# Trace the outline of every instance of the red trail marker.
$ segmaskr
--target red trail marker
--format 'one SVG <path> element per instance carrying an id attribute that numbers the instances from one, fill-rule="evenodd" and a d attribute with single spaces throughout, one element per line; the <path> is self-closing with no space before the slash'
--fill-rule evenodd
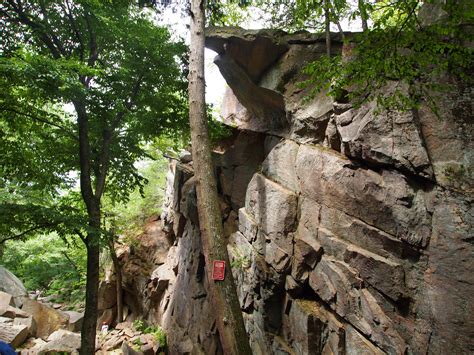
<path id="1" fill-rule="evenodd" d="M 214 260 L 213 262 L 213 266 L 212 279 L 215 280 L 220 281 L 224 280 L 225 276 L 225 261 L 219 260 Z"/>

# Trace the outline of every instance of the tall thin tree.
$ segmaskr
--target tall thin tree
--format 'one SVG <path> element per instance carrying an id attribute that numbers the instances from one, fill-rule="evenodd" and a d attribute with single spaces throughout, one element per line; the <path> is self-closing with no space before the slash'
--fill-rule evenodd
<path id="1" fill-rule="evenodd" d="M 368 20 L 367 22 L 368 16 L 366 6 L 364 2 L 364 0 L 358 0 L 358 7 L 361 19 L 362 28 L 365 33 L 368 29 Z"/>
<path id="2" fill-rule="evenodd" d="M 331 55 L 331 36 L 330 29 L 331 17 L 330 19 L 331 5 L 330 0 L 324 0 L 323 6 L 324 10 L 325 28 L 326 48 L 326 53 L 329 58 Z"/>
<path id="3" fill-rule="evenodd" d="M 245 328 L 232 273 L 228 272 L 223 281 L 217 281 L 211 280 L 212 266 L 214 260 L 223 260 L 229 267 L 229 261 L 226 244 L 223 232 L 222 220 L 218 200 L 217 188 L 211 153 L 211 149 L 207 126 L 205 97 L 204 60 L 204 52 L 205 0 L 191 0 L 191 36 L 189 74 L 189 114 L 194 165 L 197 186 L 198 208 L 202 243 L 206 264 L 206 268 L 219 334 L 223 348 L 225 354 L 252 354 Z"/>

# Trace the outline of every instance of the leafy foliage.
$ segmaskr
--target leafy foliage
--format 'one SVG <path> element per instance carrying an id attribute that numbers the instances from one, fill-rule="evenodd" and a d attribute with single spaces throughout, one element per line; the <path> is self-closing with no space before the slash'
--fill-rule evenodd
<path id="1" fill-rule="evenodd" d="M 466 31 L 466 24 L 473 22 L 474 17 L 472 7 L 467 11 L 455 4 L 442 6 L 442 11 L 447 14 L 443 21 L 423 26 L 418 16 L 421 4 L 416 0 L 398 1 L 371 7 L 373 22 L 371 30 L 358 34 L 347 43 L 345 56 L 323 57 L 319 60 L 311 63 L 306 67 L 305 72 L 310 78 L 302 86 L 311 86 L 313 94 L 323 89 L 328 90 L 331 95 L 340 99 L 346 99 L 358 104 L 375 98 L 381 106 L 404 110 L 417 107 L 422 98 L 429 100 L 432 92 L 446 89 L 439 85 L 439 78 L 446 73 L 459 77 L 464 80 L 470 80 L 474 62 L 473 49 L 465 44 L 474 39 L 472 32 Z M 389 97 L 381 95 L 381 88 L 392 82 L 404 83 Z M 431 107 L 436 110 L 435 102 L 431 102 Z"/>
<path id="2" fill-rule="evenodd" d="M 0 3 L 0 36 L 8 39 L 0 43 L 0 127 L 9 137 L 0 141 L 6 159 L 2 163 L 2 188 L 7 195 L 3 209 L 8 209 L 15 198 L 21 202 L 22 207 L 16 209 L 16 223 L 11 224 L 4 214 L 0 216 L 1 229 L 10 239 L 23 236 L 32 231 L 69 229 L 67 233 L 78 235 L 86 245 L 88 253 L 87 298 L 81 343 L 82 352 L 89 353 L 95 348 L 95 330 L 99 276 L 100 241 L 103 236 L 102 205 L 104 196 L 114 202 L 124 202 L 136 186 L 142 189 L 145 181 L 134 164 L 146 156 L 145 144 L 160 135 L 172 136 L 177 130 L 185 127 L 187 122 L 186 85 L 183 75 L 185 62 L 185 44 L 171 41 L 171 35 L 166 28 L 155 26 L 148 12 L 140 10 L 129 1 L 67 0 L 59 2 L 52 0 L 7 0 Z M 61 210 L 63 196 L 81 196 L 75 209 Z M 86 222 L 81 225 L 63 223 L 65 213 L 74 215 L 71 220 Z M 79 177 L 80 194 L 70 194 L 75 180 L 71 176 Z M 28 196 L 44 194 L 44 198 L 37 204 L 30 203 Z M 22 213 L 28 223 L 22 224 Z M 18 199 L 17 194 L 27 192 Z M 34 170 L 39 163 L 41 168 Z"/>
<path id="3" fill-rule="evenodd" d="M 37 290 L 47 295 L 57 295 L 53 302 L 67 303 L 72 308 L 82 308 L 85 288 L 85 270 L 86 252 L 83 244 L 75 245 L 73 240 L 69 241 L 69 245 L 65 244 L 63 239 L 54 233 L 46 235 L 39 235 L 23 242 L 11 241 L 6 244 L 2 258 L 2 264 L 4 265 L 24 282 L 26 288 L 30 290 Z"/>
<path id="4" fill-rule="evenodd" d="M 136 330 L 146 334 L 152 334 L 157 342 L 159 343 L 160 347 L 160 349 L 166 349 L 167 345 L 166 336 L 166 334 L 163 329 L 159 326 L 147 325 L 147 323 L 140 319 L 138 319 L 133 322 L 133 326 Z"/>
<path id="5" fill-rule="evenodd" d="M 136 187 L 134 191 L 130 194 L 128 201 L 125 203 L 114 203 L 111 201 L 105 201 L 106 219 L 107 224 L 113 229 L 115 234 L 123 234 L 129 242 L 138 234 L 142 232 L 142 228 L 145 223 L 145 220 L 151 216 L 160 214 L 164 193 L 164 189 L 168 167 L 168 161 L 158 154 L 155 160 L 144 160 L 140 162 L 139 170 L 144 179 L 144 188 Z"/>
<path id="6" fill-rule="evenodd" d="M 107 186 L 102 190 L 113 200 L 126 201 L 129 193 L 137 186 L 143 186 L 145 181 L 134 166 L 134 162 L 145 157 L 144 143 L 159 135 L 177 136 L 177 131 L 186 127 L 187 113 L 185 95 L 186 86 L 181 65 L 186 47 L 181 43 L 173 43 L 167 29 L 156 27 L 146 13 L 136 9 L 127 1 L 104 2 L 91 0 L 57 2 L 53 1 L 11 1 L 0 4 L 2 38 L 8 38 L 0 46 L 0 152 L 2 160 L 1 188 L 2 216 L 1 230 L 3 236 L 12 237 L 31 230 L 73 232 L 81 224 L 83 232 L 87 227 L 83 204 L 79 199 L 70 207 L 71 194 L 64 193 L 74 188 L 82 167 L 78 156 L 80 140 L 87 138 L 89 171 L 82 171 L 82 175 L 90 174 L 97 199 L 101 198 L 100 186 Z M 85 114 L 87 122 L 87 137 L 80 137 L 79 119 Z M 66 216 L 76 222 L 68 225 L 64 223 Z"/>
<path id="7" fill-rule="evenodd" d="M 217 117 L 217 116 L 210 105 L 207 112 L 208 116 L 208 127 L 210 142 L 215 143 L 222 139 L 229 138 L 232 134 L 232 128 L 227 125 L 222 123 Z"/>
<path id="8" fill-rule="evenodd" d="M 208 15 L 206 18 L 210 25 L 219 26 L 237 26 L 249 19 L 249 6 L 251 2 L 243 0 L 235 1 L 229 0 L 225 1 L 208 1 L 206 4 L 206 11 Z"/>

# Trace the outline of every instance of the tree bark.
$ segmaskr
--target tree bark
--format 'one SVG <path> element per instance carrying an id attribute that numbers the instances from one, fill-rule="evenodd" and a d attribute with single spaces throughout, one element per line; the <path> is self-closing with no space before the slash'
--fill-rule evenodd
<path id="1" fill-rule="evenodd" d="M 117 256 L 115 251 L 114 242 L 113 238 L 109 238 L 109 248 L 116 276 L 116 288 L 117 308 L 117 312 L 116 323 L 121 323 L 123 320 L 123 309 L 122 286 L 122 272 L 119 260 Z"/>
<path id="2" fill-rule="evenodd" d="M 222 221 L 218 199 L 216 183 L 207 126 L 205 99 L 204 52 L 205 0 L 191 0 L 191 35 L 189 75 L 189 113 L 195 176 L 197 180 L 197 186 L 198 208 L 202 243 L 206 264 L 206 274 L 208 279 L 211 297 L 214 307 L 217 326 L 224 354 L 228 355 L 239 354 L 251 354 L 251 352 L 237 295 L 234 280 L 230 268 L 226 242 L 223 233 Z M 213 260 L 223 260 L 226 264 L 227 272 L 223 281 L 215 281 L 211 280 Z"/>
<path id="3" fill-rule="evenodd" d="M 328 57 L 331 57 L 331 43 L 330 22 L 330 0 L 324 0 L 324 6 L 325 26 L 326 47 L 326 53 Z"/>
<path id="4" fill-rule="evenodd" d="M 81 333 L 81 347 L 80 354 L 83 355 L 95 354 L 95 345 L 97 322 L 98 294 L 99 276 L 99 265 L 100 245 L 99 241 L 100 215 L 100 207 L 97 205 L 93 214 L 90 218 L 89 226 L 93 229 L 88 234 L 86 239 L 87 257 L 86 297 L 84 318 Z"/>
<path id="5" fill-rule="evenodd" d="M 345 41 L 345 35 L 339 20 L 336 20 L 335 22 L 338 28 L 338 30 L 341 36 L 342 41 Z"/>
<path id="6" fill-rule="evenodd" d="M 367 19 L 368 17 L 364 2 L 364 0 L 358 0 L 358 7 L 361 18 L 363 32 L 366 32 L 368 29 L 368 24 Z"/>
<path id="7" fill-rule="evenodd" d="M 87 210 L 89 220 L 88 224 L 90 228 L 84 241 L 86 245 L 87 253 L 86 297 L 84 318 L 81 333 L 81 348 L 80 353 L 83 355 L 95 354 L 95 347 L 97 320 L 98 295 L 99 275 L 100 237 L 101 215 L 100 196 L 95 196 L 92 189 L 91 168 L 91 153 L 89 137 L 88 118 L 84 102 L 79 101 L 73 101 L 77 115 L 79 138 L 80 182 L 81 194 Z"/>

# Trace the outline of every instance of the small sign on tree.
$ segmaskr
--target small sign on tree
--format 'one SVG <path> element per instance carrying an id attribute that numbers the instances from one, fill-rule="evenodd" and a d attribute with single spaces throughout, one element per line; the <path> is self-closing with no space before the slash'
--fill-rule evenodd
<path id="1" fill-rule="evenodd" d="M 219 281 L 223 281 L 225 277 L 225 261 L 219 260 L 214 260 L 213 262 L 213 266 L 212 279 L 215 280 Z"/>

